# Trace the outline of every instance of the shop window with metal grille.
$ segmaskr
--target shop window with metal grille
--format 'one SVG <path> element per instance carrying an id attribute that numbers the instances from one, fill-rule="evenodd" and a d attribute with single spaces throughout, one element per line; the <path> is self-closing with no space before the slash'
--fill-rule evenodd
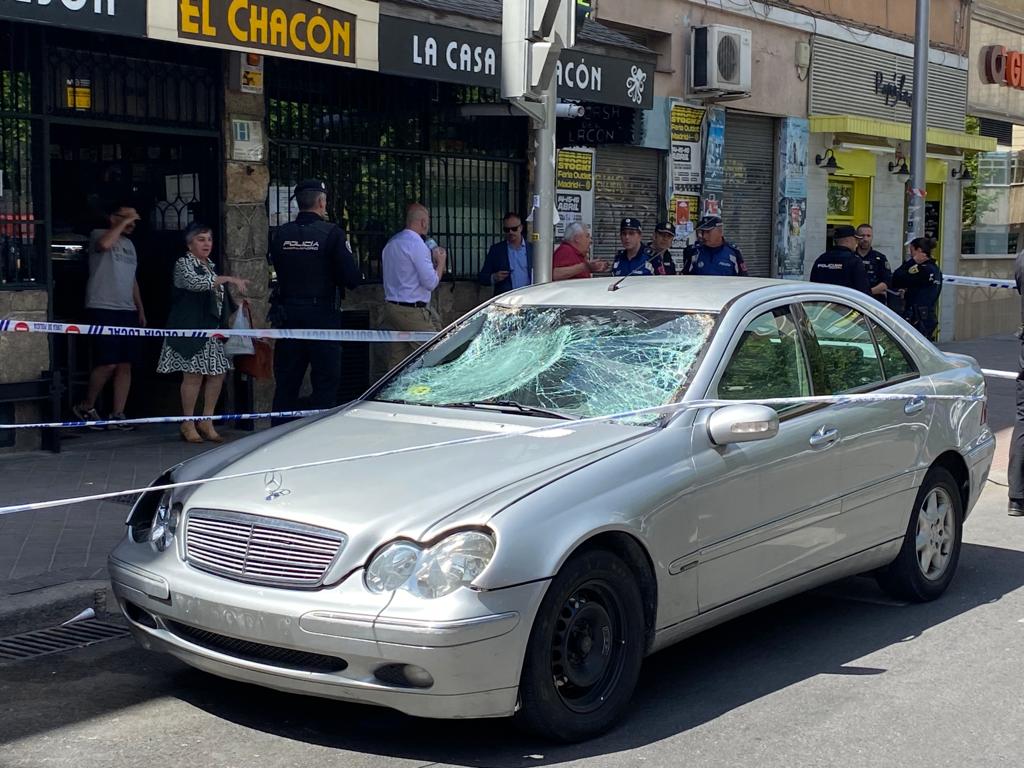
<path id="1" fill-rule="evenodd" d="M 459 110 L 463 106 L 500 102 L 496 90 L 402 78 L 299 62 L 268 61 L 267 84 L 271 183 L 268 202 L 271 228 L 293 219 L 297 212 L 291 192 L 297 181 L 314 176 L 327 182 L 329 215 L 346 227 L 354 254 L 370 281 L 380 278 L 380 254 L 389 237 L 403 227 L 407 203 L 421 201 L 431 210 L 433 237 L 449 251 L 449 270 L 455 278 L 475 278 L 490 243 L 501 238 L 500 223 L 504 212 L 522 207 L 525 185 L 526 118 L 468 115 Z"/>

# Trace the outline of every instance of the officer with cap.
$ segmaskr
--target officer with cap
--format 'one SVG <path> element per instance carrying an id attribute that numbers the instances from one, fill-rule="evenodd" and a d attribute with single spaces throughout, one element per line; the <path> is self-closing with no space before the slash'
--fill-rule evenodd
<path id="1" fill-rule="evenodd" d="M 360 283 L 361 275 L 348 245 L 345 230 L 327 221 L 327 195 L 325 182 L 313 179 L 300 182 L 295 188 L 295 197 L 299 212 L 295 220 L 277 228 L 271 245 L 270 254 L 277 278 L 277 290 L 272 302 L 270 317 L 273 327 L 295 329 L 313 328 L 338 329 L 342 323 L 336 296 L 337 289 L 354 288 Z M 311 405 L 319 410 L 336 406 L 341 375 L 342 348 L 340 342 L 297 339 L 279 339 L 275 344 L 274 367 L 276 386 L 273 402 L 274 411 L 298 410 L 299 391 L 308 366 L 312 387 Z"/>
<path id="2" fill-rule="evenodd" d="M 747 268 L 740 250 L 733 244 L 724 239 L 722 219 L 716 215 L 707 215 L 700 219 L 696 230 L 698 242 L 684 250 L 684 273 L 694 275 L 717 276 L 747 276 Z"/>
<path id="3" fill-rule="evenodd" d="M 856 252 L 858 238 L 856 229 L 848 225 L 835 226 L 833 237 L 834 247 L 817 258 L 812 267 L 809 280 L 813 282 L 845 286 L 871 295 L 871 288 L 864 263 Z"/>
<path id="4" fill-rule="evenodd" d="M 617 252 L 613 264 L 612 272 L 615 276 L 640 275 L 656 275 L 666 274 L 660 258 L 655 257 L 648 247 L 642 243 L 641 231 L 641 224 L 637 218 L 628 217 L 623 219 L 620 224 L 620 240 L 623 248 Z"/>
<path id="5" fill-rule="evenodd" d="M 909 242 L 910 259 L 898 268 L 892 278 L 895 289 L 904 296 L 904 317 L 925 337 L 932 340 L 938 323 L 935 307 L 937 303 L 942 289 L 943 277 L 940 269 L 930 255 L 937 244 L 935 240 L 927 237 L 918 237 Z"/>
<path id="6" fill-rule="evenodd" d="M 664 275 L 676 275 L 677 271 L 671 253 L 671 248 L 675 235 L 675 227 L 668 222 L 658 222 L 655 227 L 652 241 L 648 245 L 649 250 L 654 254 L 655 258 L 659 258 L 664 269 Z"/>

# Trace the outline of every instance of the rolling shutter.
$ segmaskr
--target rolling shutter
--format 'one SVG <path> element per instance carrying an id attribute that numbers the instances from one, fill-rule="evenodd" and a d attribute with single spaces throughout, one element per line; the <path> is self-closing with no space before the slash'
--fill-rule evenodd
<path id="1" fill-rule="evenodd" d="M 725 187 L 723 220 L 726 240 L 735 244 L 743 254 L 750 276 L 772 277 L 772 242 L 774 222 L 774 158 L 775 152 L 774 118 L 741 114 L 729 111 L 726 118 L 724 183 Z"/>
<path id="2" fill-rule="evenodd" d="M 619 226 L 622 218 L 632 216 L 640 219 L 643 229 L 643 238 L 646 243 L 651 238 L 655 224 L 666 215 L 659 204 L 661 178 L 662 154 L 656 150 L 625 146 L 602 146 L 597 149 L 593 233 L 594 237 L 593 256 L 599 258 L 612 259 L 621 246 L 619 239 Z"/>

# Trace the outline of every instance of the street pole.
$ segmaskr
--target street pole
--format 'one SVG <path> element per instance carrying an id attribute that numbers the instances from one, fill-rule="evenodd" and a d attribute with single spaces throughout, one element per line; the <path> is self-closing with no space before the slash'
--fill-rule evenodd
<path id="1" fill-rule="evenodd" d="M 552 281 L 553 264 L 554 200 L 555 174 L 555 138 L 557 87 L 556 79 L 552 77 L 542 93 L 543 121 L 533 120 L 534 161 L 533 228 L 533 283 L 546 283 Z"/>
<path id="2" fill-rule="evenodd" d="M 909 197 L 907 235 L 907 240 L 922 236 L 924 232 L 926 177 L 927 88 L 928 79 L 929 25 L 930 0 L 917 0 L 916 9 L 916 25 L 914 59 L 914 79 L 912 103 L 911 146 L 911 176 L 909 182 Z"/>

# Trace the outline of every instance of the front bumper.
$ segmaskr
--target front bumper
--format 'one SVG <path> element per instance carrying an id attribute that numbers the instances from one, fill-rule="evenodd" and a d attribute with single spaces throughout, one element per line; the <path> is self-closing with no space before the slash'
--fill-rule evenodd
<path id="1" fill-rule="evenodd" d="M 401 590 L 393 595 L 374 595 L 365 589 L 359 571 L 333 587 L 314 591 L 278 589 L 234 582 L 189 568 L 169 552 L 158 556 L 147 547 L 125 541 L 113 553 L 108 563 L 114 592 L 138 642 L 147 649 L 169 653 L 190 665 L 219 676 L 285 691 L 389 707 L 414 716 L 441 718 L 474 718 L 512 715 L 516 705 L 519 678 L 533 619 L 546 588 L 547 581 L 489 592 L 461 589 L 440 600 L 421 600 Z M 342 660 L 342 669 L 326 670 L 303 668 L 269 654 L 256 657 L 236 650 L 233 641 L 279 650 L 286 659 L 294 651 Z M 381 674 L 382 669 L 411 664 L 429 673 L 433 681 L 429 687 L 414 688 Z M 209 632 L 225 642 L 204 642 Z"/>

